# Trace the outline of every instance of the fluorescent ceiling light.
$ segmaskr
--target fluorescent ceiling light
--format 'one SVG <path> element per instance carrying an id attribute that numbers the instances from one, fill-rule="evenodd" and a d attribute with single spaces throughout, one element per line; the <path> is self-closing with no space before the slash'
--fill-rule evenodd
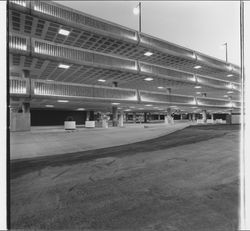
<path id="1" fill-rule="evenodd" d="M 193 69 L 200 69 L 202 67 L 198 65 L 193 67 L 195 68 Z"/>
<path id="2" fill-rule="evenodd" d="M 99 82 L 106 82 L 106 80 L 102 79 L 98 79 Z"/>
<path id="3" fill-rule="evenodd" d="M 71 66 L 64 64 L 59 64 L 58 68 L 59 67 L 60 68 L 67 69 Z"/>
<path id="4" fill-rule="evenodd" d="M 70 102 L 67 100 L 57 100 L 57 102 L 64 103 Z"/>
<path id="5" fill-rule="evenodd" d="M 201 94 L 201 92 L 196 92 L 196 94 Z"/>
<path id="6" fill-rule="evenodd" d="M 149 107 L 153 105 L 151 104 L 146 104 L 148 105 L 144 105 Z"/>
<path id="7" fill-rule="evenodd" d="M 234 75 L 232 74 L 228 74 L 227 77 L 232 77 Z"/>
<path id="8" fill-rule="evenodd" d="M 233 91 L 229 91 L 226 93 L 230 94 L 235 93 Z"/>
<path id="9" fill-rule="evenodd" d="M 158 89 L 163 89 L 165 87 L 159 86 L 158 85 Z"/>
<path id="10" fill-rule="evenodd" d="M 224 95 L 224 97 L 228 97 L 228 95 Z"/>
<path id="11" fill-rule="evenodd" d="M 127 110 L 123 110 L 126 111 L 131 111 L 131 109 L 125 109 Z"/>
<path id="12" fill-rule="evenodd" d="M 150 77 L 148 77 L 143 80 L 148 81 L 152 81 L 154 79 Z"/>
<path id="13" fill-rule="evenodd" d="M 79 108 L 76 110 L 80 111 L 84 111 L 86 109 L 84 108 Z"/>
<path id="14" fill-rule="evenodd" d="M 114 105 L 119 105 L 121 103 L 119 103 L 118 103 L 115 102 L 110 104 Z"/>
<path id="15" fill-rule="evenodd" d="M 45 105 L 45 107 L 52 108 L 55 106 L 53 105 Z"/>
<path id="16" fill-rule="evenodd" d="M 48 80 L 45 81 L 49 82 L 54 82 L 54 80 L 53 80 L 48 79 Z"/>
<path id="17" fill-rule="evenodd" d="M 58 33 L 62 35 L 67 36 L 69 35 L 70 31 L 63 29 L 59 29 Z"/>
<path id="18" fill-rule="evenodd" d="M 198 85 L 193 88 L 195 88 L 200 89 L 198 88 L 202 88 L 202 87 Z"/>
<path id="19" fill-rule="evenodd" d="M 149 57 L 150 56 L 154 55 L 152 54 L 154 53 L 147 51 L 149 52 L 145 52 L 144 55 Z"/>

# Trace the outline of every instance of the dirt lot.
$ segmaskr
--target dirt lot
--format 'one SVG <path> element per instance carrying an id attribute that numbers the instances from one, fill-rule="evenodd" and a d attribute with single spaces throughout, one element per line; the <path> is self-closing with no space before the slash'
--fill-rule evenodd
<path id="1" fill-rule="evenodd" d="M 187 231 L 236 231 L 238 221 L 239 155 L 239 126 L 220 125 L 212 126 L 193 126 L 177 132 L 159 138 L 132 144 L 77 153 L 14 161 L 11 164 L 11 228 L 19 229 L 88 230 L 138 230 Z"/>

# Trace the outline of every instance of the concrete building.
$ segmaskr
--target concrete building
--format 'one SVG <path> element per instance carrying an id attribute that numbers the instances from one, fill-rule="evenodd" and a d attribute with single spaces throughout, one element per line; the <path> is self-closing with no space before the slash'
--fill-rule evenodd
<path id="1" fill-rule="evenodd" d="M 238 123 L 239 116 L 241 87 L 240 70 L 238 66 L 208 56 L 199 52 L 182 47 L 119 25 L 66 7 L 50 1 L 36 1 L 10 0 L 9 5 L 9 68 L 10 120 L 10 131 L 17 131 L 29 130 L 31 126 L 63 125 L 65 121 L 75 121 L 78 125 L 87 124 L 92 127 L 95 120 L 94 126 L 121 126 L 125 123 L 135 123 L 158 122 L 173 123 L 173 119 L 194 120 L 201 123 L 211 123 L 216 122 Z"/>

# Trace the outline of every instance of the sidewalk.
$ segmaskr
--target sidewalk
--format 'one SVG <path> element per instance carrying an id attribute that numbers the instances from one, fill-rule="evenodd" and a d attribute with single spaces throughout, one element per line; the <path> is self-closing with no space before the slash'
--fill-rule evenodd
<path id="1" fill-rule="evenodd" d="M 171 133 L 184 128 L 192 124 L 192 122 L 187 122 L 183 123 L 177 123 L 173 125 L 159 124 L 146 124 L 147 128 L 143 128 L 145 124 L 126 124 L 124 128 L 116 127 L 111 127 L 107 129 L 103 128 L 80 128 L 75 131 L 66 131 L 62 128 L 56 127 L 32 128 L 30 132 L 18 132 L 10 133 L 10 159 L 16 159 L 27 158 L 60 154 L 71 153 L 102 148 L 122 145 L 141 141 L 154 138 Z"/>

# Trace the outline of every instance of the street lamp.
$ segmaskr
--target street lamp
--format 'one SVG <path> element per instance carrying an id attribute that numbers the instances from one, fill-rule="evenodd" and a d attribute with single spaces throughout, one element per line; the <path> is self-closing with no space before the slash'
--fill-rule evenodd
<path id="1" fill-rule="evenodd" d="M 133 9 L 133 13 L 136 15 L 139 15 L 139 32 L 141 32 L 141 2 L 139 2 L 137 6 Z"/>
<path id="2" fill-rule="evenodd" d="M 226 54 L 226 62 L 228 62 L 228 46 L 227 42 L 222 45 L 225 46 Z"/>

